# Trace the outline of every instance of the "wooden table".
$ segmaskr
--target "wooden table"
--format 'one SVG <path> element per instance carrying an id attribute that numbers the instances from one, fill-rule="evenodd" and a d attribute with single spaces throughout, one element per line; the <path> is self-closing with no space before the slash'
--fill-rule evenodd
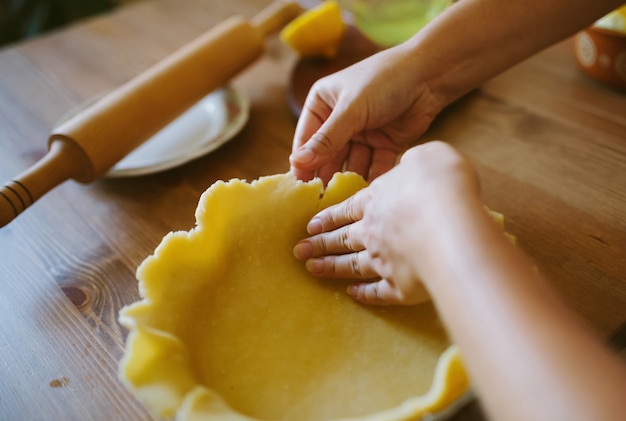
<path id="1" fill-rule="evenodd" d="M 135 269 L 169 231 L 192 228 L 198 196 L 216 180 L 236 177 L 250 179 L 286 171 L 295 121 L 288 106 L 286 87 L 296 56 L 275 38 L 268 41 L 266 56 L 237 78 L 233 85 L 251 100 L 250 120 L 242 132 L 218 151 L 176 169 L 150 176 L 116 180 L 102 180 L 86 186 L 71 181 L 55 189 L 0 232 L 0 419 L 70 419 L 135 420 L 152 418 L 117 381 L 117 364 L 122 355 L 125 332 L 116 322 L 119 308 L 138 299 Z M 507 230 L 518 237 L 520 247 L 530 254 L 573 308 L 606 338 L 626 321 L 626 96 L 589 80 L 576 69 L 568 40 L 505 72 L 443 113 L 423 139 L 446 139 L 473 158 L 482 176 L 485 203 L 506 215 Z M 47 134 L 64 113 L 91 97 L 124 82 L 224 18 L 237 12 L 250 17 L 267 2 L 248 0 L 215 1 L 193 0 L 160 0 L 140 3 L 0 52 L 0 181 L 6 181 L 32 164 L 45 153 Z M 455 420 L 482 419 L 475 404 L 462 411 Z"/>

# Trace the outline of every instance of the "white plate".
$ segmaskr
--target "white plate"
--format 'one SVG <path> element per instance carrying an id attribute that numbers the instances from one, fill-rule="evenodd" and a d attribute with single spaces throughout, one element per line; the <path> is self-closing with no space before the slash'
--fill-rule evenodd
<path id="1" fill-rule="evenodd" d="M 118 162 L 104 177 L 109 178 L 127 177 L 144 175 L 166 170 L 183 164 L 215 150 L 233 137 L 243 128 L 249 117 L 249 101 L 231 87 L 227 86 L 210 93 Z M 100 99 L 104 95 L 99 95 L 87 101 L 69 112 L 60 119 L 59 125 Z"/>
<path id="2" fill-rule="evenodd" d="M 104 177 L 111 178 L 137 176 L 158 172 L 183 164 L 208 153 L 216 149 L 229 140 L 241 130 L 247 121 L 249 114 L 249 101 L 231 87 L 225 87 L 212 92 L 190 108 L 129 154 L 115 165 Z"/>

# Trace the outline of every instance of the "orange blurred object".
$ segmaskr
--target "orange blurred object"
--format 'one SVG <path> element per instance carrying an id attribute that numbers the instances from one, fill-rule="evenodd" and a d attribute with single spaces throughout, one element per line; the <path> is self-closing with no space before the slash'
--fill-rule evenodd
<path id="1" fill-rule="evenodd" d="M 593 78 L 612 86 L 622 89 L 626 89 L 626 33 L 616 31 L 592 26 L 576 34 L 574 41 L 574 49 L 576 60 L 579 66 L 585 73 Z"/>

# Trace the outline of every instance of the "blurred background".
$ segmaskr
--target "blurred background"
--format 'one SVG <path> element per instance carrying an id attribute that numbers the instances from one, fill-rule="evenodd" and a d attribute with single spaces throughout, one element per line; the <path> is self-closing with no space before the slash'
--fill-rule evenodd
<path id="1" fill-rule="evenodd" d="M 0 46 L 8 44 L 26 38 L 34 37 L 47 31 L 67 24 L 73 21 L 106 11 L 122 4 L 141 0 L 0 0 Z"/>

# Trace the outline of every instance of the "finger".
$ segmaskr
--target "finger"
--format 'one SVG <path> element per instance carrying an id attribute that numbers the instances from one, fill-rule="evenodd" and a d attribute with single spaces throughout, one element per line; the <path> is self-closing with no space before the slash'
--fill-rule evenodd
<path id="1" fill-rule="evenodd" d="M 317 132 L 332 113 L 335 105 L 335 101 L 332 95 L 328 92 L 330 88 L 326 88 L 319 81 L 313 85 L 308 93 L 302 110 L 298 119 L 294 136 L 294 141 L 292 147 L 292 152 L 298 149 L 303 145 Z"/>
<path id="2" fill-rule="evenodd" d="M 345 170 L 354 172 L 361 175 L 367 180 L 369 174 L 371 158 L 372 158 L 372 152 L 371 148 L 364 144 L 355 142 L 351 142 Z"/>
<path id="3" fill-rule="evenodd" d="M 347 288 L 347 293 L 357 301 L 370 305 L 379 305 L 404 304 L 403 303 L 394 286 L 385 279 L 373 282 L 360 282 L 351 284 Z"/>
<path id="4" fill-rule="evenodd" d="M 363 216 L 363 206 L 364 198 L 367 193 L 367 187 L 342 202 L 338 204 L 329 207 L 316 214 L 307 225 L 307 230 L 312 236 L 324 232 L 329 232 L 341 227 L 361 220 Z"/>
<path id="5" fill-rule="evenodd" d="M 420 283 L 413 285 L 410 291 L 403 292 L 391 282 L 385 279 L 375 282 L 360 282 L 349 285 L 346 292 L 356 300 L 365 304 L 376 305 L 387 305 L 392 304 L 411 305 L 418 304 L 430 301 L 430 296 L 424 285 Z"/>
<path id="6" fill-rule="evenodd" d="M 393 150 L 389 149 L 380 148 L 373 151 L 372 158 L 372 162 L 370 167 L 370 171 L 368 181 L 370 182 L 378 177 L 388 171 L 395 166 L 398 158 L 398 152 Z"/>
<path id="7" fill-rule="evenodd" d="M 358 235 L 351 235 L 350 231 L 353 225 L 347 225 L 331 232 L 315 235 L 307 239 L 300 241 L 294 248 L 294 256 L 301 260 L 305 260 L 314 257 L 330 255 L 338 255 L 361 251 L 366 248 Z"/>
<path id="8" fill-rule="evenodd" d="M 356 119 L 351 116 L 350 109 L 345 107 L 338 103 L 327 118 L 323 115 L 314 113 L 312 109 L 307 111 L 303 116 L 304 122 L 297 124 L 302 127 L 298 133 L 290 159 L 291 166 L 299 170 L 313 170 L 331 162 L 337 153 L 342 150 L 355 132 Z M 314 127 L 319 127 L 314 133 L 310 133 Z M 296 144 L 301 145 L 296 148 Z"/>
<path id="9" fill-rule="evenodd" d="M 320 159 L 320 155 L 319 151 L 322 149 L 328 149 L 332 147 L 330 139 L 326 137 L 324 133 L 317 132 L 313 135 L 305 144 L 292 152 L 289 158 L 290 166 L 292 173 L 299 179 L 306 181 L 310 180 L 315 176 L 316 170 L 326 163 L 329 159 L 333 157 L 332 153 L 325 154 L 324 157 L 329 158 L 325 161 Z"/>
<path id="10" fill-rule="evenodd" d="M 315 176 L 315 171 L 311 170 L 307 170 L 301 169 L 296 165 L 291 164 L 293 165 L 290 165 L 290 171 L 297 180 L 308 181 L 312 180 Z"/>
<path id="11" fill-rule="evenodd" d="M 350 148 L 347 143 L 342 150 L 335 155 L 331 159 L 327 164 L 323 165 L 317 170 L 316 174 L 323 182 L 326 186 L 330 180 L 336 172 L 340 172 L 343 170 L 344 164 L 348 156 Z"/>
<path id="12" fill-rule="evenodd" d="M 307 270 L 317 277 L 326 278 L 355 279 L 371 279 L 378 276 L 372 265 L 371 259 L 366 251 L 362 251 L 354 253 L 335 256 L 326 256 L 318 258 L 314 258 L 307 260 L 306 265 Z"/>
<path id="13" fill-rule="evenodd" d="M 307 149 L 302 149 L 302 147 L 317 131 L 332 112 L 332 108 L 319 98 L 313 94 L 308 95 L 313 95 L 311 100 L 307 97 L 305 105 L 297 123 L 292 148 L 292 156 L 290 156 L 290 170 L 297 179 L 307 181 L 313 178 L 315 170 L 305 166 L 313 157 L 312 152 Z"/>

